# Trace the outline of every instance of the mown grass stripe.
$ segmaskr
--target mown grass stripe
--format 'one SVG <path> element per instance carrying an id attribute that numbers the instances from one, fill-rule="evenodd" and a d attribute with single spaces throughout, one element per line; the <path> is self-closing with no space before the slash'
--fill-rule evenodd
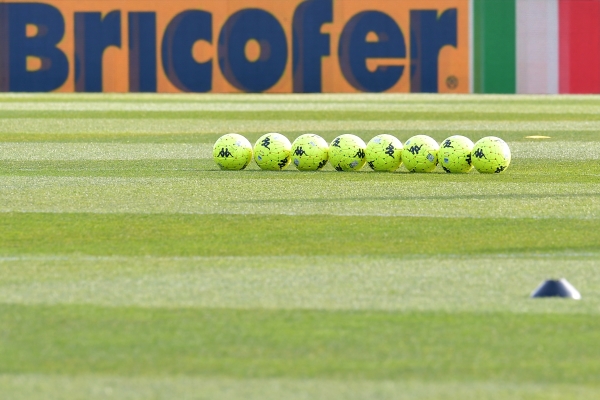
<path id="1" fill-rule="evenodd" d="M 452 121 L 494 121 L 537 122 L 551 121 L 562 122 L 600 122 L 600 113 L 593 112 L 578 114 L 569 112 L 555 113 L 547 113 L 543 112 L 531 113 L 495 112 L 495 113 L 464 111 L 413 111 L 371 111 L 353 110 L 297 111 L 293 110 L 281 111 L 268 110 L 264 111 L 249 110 L 245 111 L 107 111 L 98 110 L 94 111 L 34 110 L 27 109 L 23 110 L 0 110 L 0 119 L 13 119 L 34 118 L 39 120 L 60 118 L 65 119 L 154 119 L 158 118 L 165 119 L 222 120 L 268 120 L 273 122 L 290 120 L 301 121 L 382 121 L 429 121 L 433 120 Z"/>
<path id="2" fill-rule="evenodd" d="M 465 400 L 496 400 L 500 399 L 561 400 L 565 398 L 592 399 L 600 396 L 600 390 L 597 386 L 542 383 L 520 383 L 500 381 L 434 382 L 401 379 L 385 381 L 363 380 L 266 378 L 240 379 L 221 377 L 176 376 L 133 377 L 98 375 L 84 375 L 2 374 L 0 378 L 0 390 L 10 400 L 69 400 L 74 399 L 105 400 L 108 396 L 126 400 L 140 400 L 152 398 L 156 400 L 185 399 L 210 400 L 216 398 L 226 400 L 278 400 L 284 398 L 290 400 L 327 400 L 334 399 L 357 400 L 369 399 L 380 400 L 396 400 L 400 392 L 404 398 L 436 400 L 447 400 L 450 393 L 453 398 Z"/>
<path id="3" fill-rule="evenodd" d="M 596 315 L 600 313 L 600 296 L 596 292 L 600 279 L 594 272 L 600 252 L 551 251 L 547 253 L 452 254 L 442 255 L 432 253 L 412 254 L 410 246 L 405 254 L 398 252 L 392 256 L 378 255 L 343 255 L 321 256 L 310 253 L 303 255 L 255 256 L 172 257 L 136 256 L 25 255 L 0 258 L 0 303 L 32 305 L 84 304 L 117 307 L 131 306 L 176 308 L 181 307 L 251 309 L 371 310 L 408 311 L 551 313 Z M 527 296 L 544 278 L 568 276 L 570 281 L 583 295 L 582 302 L 530 300 Z"/>
<path id="4" fill-rule="evenodd" d="M 0 111 L 26 111 L 30 110 L 43 111 L 82 112 L 108 112 L 113 111 L 146 113 L 159 112 L 163 113 L 176 112 L 270 112 L 276 111 L 283 112 L 323 112 L 350 111 L 383 113 L 388 112 L 445 114 L 470 112 L 474 114 L 545 114 L 549 117 L 555 115 L 590 115 L 600 112 L 600 104 L 591 105 L 585 104 L 570 105 L 560 103 L 556 104 L 552 103 L 531 104 L 525 107 L 519 104 L 504 103 L 504 104 L 450 102 L 446 103 L 424 102 L 357 102 L 334 101 L 310 103 L 306 102 L 280 101 L 228 102 L 112 102 L 0 102 Z"/>
<path id="5" fill-rule="evenodd" d="M 428 381 L 506 381 L 511 382 L 597 385 L 600 372 L 600 348 L 596 345 L 600 319 L 584 315 L 487 313 L 399 313 L 364 311 L 319 311 L 194 309 L 186 308 L 152 309 L 131 307 L 55 306 L 0 305 L 0 372 L 4 374 L 105 374 L 131 376 L 165 376 L 172 375 L 221 376 L 244 378 L 272 377 L 395 380 L 424 379 Z"/>
<path id="6" fill-rule="evenodd" d="M 212 144 L 144 144 L 140 143 L 132 144 L 96 143 L 32 143 L 22 142 L 20 143 L 5 143 L 0 146 L 0 160 L 22 161 L 59 160 L 140 160 L 151 159 L 155 160 L 172 159 L 212 159 Z"/>
<path id="7" fill-rule="evenodd" d="M 14 161 L 67 160 L 136 160 L 153 159 L 157 160 L 166 159 L 213 159 L 212 150 L 213 146 L 209 143 L 188 144 L 184 143 L 163 144 L 141 143 L 130 144 L 126 143 L 45 143 L 11 142 L 0 144 L 0 160 Z M 525 159 L 568 160 L 572 159 L 585 160 L 595 160 L 600 159 L 600 143 L 581 141 L 572 142 L 562 141 L 538 142 L 529 141 L 525 142 L 508 142 L 514 160 Z M 289 137 L 293 142 L 295 135 Z M 289 169 L 293 171 L 294 167 L 290 165 Z"/>
<path id="8" fill-rule="evenodd" d="M 522 104 L 561 104 L 600 105 L 600 99 L 596 96 L 571 94 L 558 96 L 536 95 L 513 95 L 497 94 L 471 95 L 412 93 L 386 93 L 382 94 L 368 93 L 351 93 L 287 94 L 286 95 L 261 93 L 231 94 L 205 93 L 201 94 L 189 93 L 171 94 L 140 93 L 1 93 L 0 101 L 11 102 L 87 102 L 206 102 L 210 103 L 219 102 L 297 102 L 320 103 L 338 102 L 355 103 L 371 102 L 438 103 L 459 103 L 472 104 L 476 103 L 503 104 L 509 105 L 517 103 Z"/>
<path id="9" fill-rule="evenodd" d="M 322 132 L 330 141 L 334 136 L 331 132 L 352 132 L 369 140 L 362 132 L 383 131 L 398 132 L 401 140 L 408 139 L 413 131 L 426 132 L 440 140 L 445 139 L 444 132 L 466 131 L 473 139 L 485 136 L 487 132 L 503 132 L 511 138 L 521 138 L 534 132 L 557 134 L 561 137 L 568 135 L 569 140 L 583 140 L 576 136 L 583 134 L 589 141 L 590 135 L 585 133 L 600 131 L 600 122 L 591 120 L 587 121 L 518 121 L 466 120 L 456 121 L 443 119 L 422 121 L 408 119 L 400 122 L 396 120 L 385 120 L 363 121 L 357 119 L 328 121 L 287 119 L 271 120 L 263 117 L 256 119 L 187 119 L 149 118 L 139 119 L 134 116 L 119 119 L 114 117 L 81 119 L 64 117 L 59 119 L 55 116 L 41 120 L 35 117 L 23 118 L 5 118 L 0 120 L 0 138 L 5 141 L 16 134 L 28 135 L 37 134 L 62 134 L 65 140 L 74 140 L 80 135 L 87 141 L 109 135 L 131 136 L 127 140 L 136 140 L 136 135 L 162 134 L 160 135 L 203 134 L 223 134 L 231 132 L 246 133 L 254 133 L 276 131 L 286 134 L 290 132 Z M 53 138 L 40 135 L 36 140 L 42 141 Z M 100 135 L 94 138 L 93 134 Z M 211 137 L 208 141 L 216 139 Z"/>
<path id="10" fill-rule="evenodd" d="M 567 173 L 557 182 L 555 178 L 532 183 L 529 175 L 513 182 L 510 175 L 492 175 L 472 174 L 461 176 L 451 176 L 441 173 L 422 178 L 419 174 L 399 173 L 394 175 L 370 173 L 356 174 L 344 174 L 333 171 L 323 171 L 310 174 L 250 171 L 200 173 L 202 165 L 191 163 L 184 177 L 121 177 L 119 171 L 115 177 L 41 176 L 3 176 L 0 182 L 0 212 L 10 212 L 172 214 L 225 214 L 246 215 L 351 216 L 467 218 L 472 219 L 501 218 L 507 219 L 524 218 L 579 220 L 599 221 L 600 215 L 600 187 L 588 176 L 582 177 L 582 182 L 574 182 Z"/>
<path id="11" fill-rule="evenodd" d="M 16 257 L 20 254 L 65 255 L 69 254 L 151 256 L 181 256 L 344 255 L 403 256 L 409 254 L 466 254 L 551 252 L 556 251 L 595 252 L 599 250 L 600 232 L 598 219 L 580 220 L 575 224 L 570 219 L 525 219 L 485 218 L 471 219 L 459 218 L 327 216 L 245 215 L 196 215 L 166 214 L 148 215 L 130 214 L 0 213 L 0 255 Z"/>

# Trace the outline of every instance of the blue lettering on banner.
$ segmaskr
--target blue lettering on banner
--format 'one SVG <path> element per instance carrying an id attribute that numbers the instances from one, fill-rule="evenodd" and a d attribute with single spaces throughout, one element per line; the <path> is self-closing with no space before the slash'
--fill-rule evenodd
<path id="1" fill-rule="evenodd" d="M 62 86 L 68 77 L 69 67 L 66 55 L 56 47 L 63 37 L 65 30 L 65 25 L 63 17 L 59 10 L 51 5 L 40 3 L 9 3 L 0 5 L 0 73 L 2 77 L 0 84 L 0 90 L 4 91 L 27 92 L 41 92 L 54 90 Z M 27 57 L 38 57 L 41 62 L 41 67 L 37 70 L 31 71 L 27 70 Z M 37 29 L 36 35 L 32 37 L 27 37 L 26 29 L 27 25 L 35 25 Z"/>
<path id="2" fill-rule="evenodd" d="M 262 92 L 270 88 L 277 83 L 283 74 L 287 63 L 287 56 L 288 50 L 285 32 L 277 19 L 271 14 L 266 11 L 258 9 L 244 9 L 233 14 L 225 23 L 220 33 L 218 47 L 219 65 L 224 76 L 231 84 L 242 91 L 253 92 Z M 245 51 L 246 44 L 251 40 L 256 40 L 260 46 L 260 57 L 255 61 L 251 61 L 246 58 Z"/>
<path id="3" fill-rule="evenodd" d="M 333 22 L 333 7 L 332 0 L 308 0 L 299 5 L 295 11 L 293 19 L 293 91 L 301 93 L 315 93 L 322 92 L 322 57 L 330 55 L 330 35 L 320 33 L 322 24 Z"/>
<path id="4" fill-rule="evenodd" d="M 406 58 L 406 47 L 403 34 L 396 22 L 387 14 L 377 11 L 366 11 L 355 15 L 344 28 L 340 38 L 339 51 L 340 66 L 345 77 L 356 89 L 369 92 L 381 92 L 393 87 L 402 75 L 405 66 L 379 66 L 372 72 L 368 70 L 366 63 L 367 58 Z M 367 35 L 371 32 L 376 33 L 378 42 L 367 42 Z"/>
<path id="5" fill-rule="evenodd" d="M 156 12 L 130 12 L 128 16 L 129 42 L 129 88 L 130 92 L 156 92 L 157 88 L 156 44 Z"/>
<path id="6" fill-rule="evenodd" d="M 192 51 L 194 43 L 200 40 L 212 43 L 212 14 L 208 12 L 199 10 L 189 10 L 178 14 L 169 24 L 165 32 L 162 43 L 162 59 L 163 67 L 169 80 L 180 90 L 188 92 L 209 92 L 212 88 L 212 60 L 204 62 L 198 62 L 193 58 Z"/>
<path id="7" fill-rule="evenodd" d="M 213 90 L 214 68 L 220 68 L 223 76 L 234 88 L 244 92 L 263 92 L 273 88 L 288 89 L 289 79 L 276 86 L 284 74 L 291 57 L 291 91 L 298 93 L 318 93 L 323 91 L 323 60 L 331 54 L 332 33 L 322 32 L 324 25 L 334 23 L 334 0 L 299 0 L 290 22 L 288 14 L 280 20 L 268 11 L 258 8 L 245 8 L 230 14 L 222 26 L 213 26 L 212 12 L 197 9 L 183 10 L 170 21 L 164 31 L 158 31 L 164 22 L 157 11 L 142 11 L 114 9 L 107 13 L 95 11 L 76 11 L 72 16 L 73 54 L 64 54 L 65 17 L 59 8 L 49 4 L 30 2 L 6 2 L 0 0 L 0 91 L 43 92 L 60 89 L 69 77 L 70 62 L 74 71 L 74 87 L 77 92 L 103 92 L 103 61 L 105 50 L 110 47 L 122 48 L 122 28 L 127 29 L 128 44 L 118 56 L 118 65 L 128 59 L 129 92 L 156 92 L 167 78 L 178 90 L 188 92 L 209 92 Z M 445 46 L 458 47 L 458 8 L 439 9 L 409 9 L 410 35 L 405 38 L 403 30 L 392 16 L 377 10 L 364 11 L 350 17 L 341 30 L 337 47 L 339 67 L 346 82 L 359 91 L 380 92 L 396 88 L 409 62 L 410 92 L 438 92 L 440 53 Z M 198 42 L 207 43 L 215 54 L 201 62 L 194 58 L 194 45 Z M 259 50 L 256 59 L 245 53 L 250 41 L 257 41 Z M 112 88 L 127 90 L 122 71 Z M 347 90 L 347 85 L 335 79 L 333 87 L 339 90 Z M 282 22 L 291 23 L 291 37 L 286 36 Z M 221 76 L 217 76 L 218 89 L 228 91 L 223 85 Z M 335 73 L 335 67 L 326 61 L 327 73 Z M 407 52 L 406 40 L 410 40 L 410 56 Z M 122 11 L 127 13 L 127 19 L 121 20 Z M 465 62 L 459 64 L 465 74 Z M 288 38 L 292 47 L 288 54 Z M 219 32 L 218 37 L 213 38 L 213 32 Z"/>
<path id="8" fill-rule="evenodd" d="M 411 36 L 411 92 L 438 92 L 438 59 L 441 48 L 447 45 L 457 48 L 457 8 L 447 9 L 438 19 L 438 12 L 435 10 L 410 10 Z"/>
<path id="9" fill-rule="evenodd" d="M 109 12 L 103 19 L 100 12 L 76 12 L 74 17 L 75 41 L 75 90 L 78 92 L 101 92 L 103 88 L 102 75 L 102 60 L 105 49 L 110 46 L 121 47 L 121 12 L 117 10 Z"/>

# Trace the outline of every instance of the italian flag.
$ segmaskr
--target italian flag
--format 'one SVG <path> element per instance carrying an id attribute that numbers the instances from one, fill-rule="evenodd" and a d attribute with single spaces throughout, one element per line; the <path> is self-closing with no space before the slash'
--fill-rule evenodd
<path id="1" fill-rule="evenodd" d="M 545 94 L 568 93 L 600 93 L 600 0 L 471 0 L 471 45 L 472 91 L 476 93 L 541 93 Z"/>

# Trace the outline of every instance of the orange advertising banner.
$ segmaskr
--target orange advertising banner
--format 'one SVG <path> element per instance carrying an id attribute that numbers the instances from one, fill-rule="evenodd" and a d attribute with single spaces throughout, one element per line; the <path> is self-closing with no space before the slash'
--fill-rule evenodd
<path id="1" fill-rule="evenodd" d="M 105 0 L 47 0 L 42 2 L 16 1 L 0 2 L 0 91 L 117 92 L 265 92 L 271 93 L 312 92 L 438 92 L 465 93 L 469 91 L 469 0 Z"/>

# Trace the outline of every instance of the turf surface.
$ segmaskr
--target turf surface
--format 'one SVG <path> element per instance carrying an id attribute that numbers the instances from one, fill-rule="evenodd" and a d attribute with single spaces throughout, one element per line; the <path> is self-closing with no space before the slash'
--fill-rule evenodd
<path id="1" fill-rule="evenodd" d="M 6 399 L 153 398 L 295 399 L 368 398 L 467 399 L 600 398 L 600 294 L 600 133 L 600 97 L 331 95 L 317 96 L 2 95 L 0 101 L 0 391 Z M 513 163 L 504 174 L 409 174 L 403 169 L 391 174 L 334 172 L 330 166 L 318 173 L 260 172 L 253 163 L 246 172 L 220 172 L 211 159 L 211 145 L 220 134 L 235 131 L 253 141 L 267 131 L 280 131 L 291 139 L 310 130 L 330 140 L 341 133 L 354 133 L 366 140 L 379 133 L 392 133 L 403 141 L 420 132 L 439 140 L 459 132 L 475 140 L 487 135 L 505 137 L 513 151 Z M 529 300 L 528 295 L 544 278 L 565 276 L 582 292 L 583 301 Z"/>

